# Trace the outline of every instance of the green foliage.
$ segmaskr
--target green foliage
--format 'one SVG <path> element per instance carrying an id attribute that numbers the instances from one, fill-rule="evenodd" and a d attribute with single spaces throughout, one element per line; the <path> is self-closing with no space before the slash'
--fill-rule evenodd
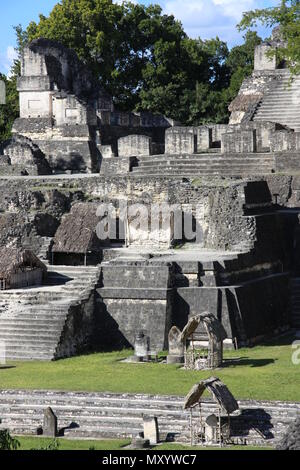
<path id="1" fill-rule="evenodd" d="M 19 73 L 19 62 L 16 61 L 11 71 L 11 75 L 8 79 L 5 75 L 0 74 L 0 79 L 4 80 L 6 87 L 6 104 L 0 106 L 0 142 L 7 139 L 11 136 L 11 128 L 14 121 L 19 115 L 19 98 L 17 90 L 17 77 Z"/>
<path id="2" fill-rule="evenodd" d="M 206 41 L 188 38 L 181 25 L 172 15 L 165 15 L 157 4 L 148 6 L 126 2 L 120 5 L 108 0 L 64 0 L 56 5 L 48 17 L 41 15 L 38 23 L 32 22 L 24 32 L 21 27 L 16 28 L 19 47 L 20 51 L 28 41 L 41 36 L 58 40 L 67 46 L 74 49 L 82 60 L 89 66 L 102 85 L 114 98 L 116 106 L 122 110 L 147 110 L 169 116 L 185 124 L 199 124 L 209 122 L 226 122 L 228 118 L 228 106 L 231 95 L 225 92 L 230 83 L 231 68 L 227 64 L 227 60 L 230 55 L 226 44 L 217 38 Z M 244 56 L 239 61 L 242 70 Z"/>
<path id="3" fill-rule="evenodd" d="M 55 451 L 59 450 L 60 446 L 60 441 L 57 439 L 52 439 L 51 441 L 45 440 L 44 439 L 45 444 L 44 446 L 37 448 L 33 448 L 30 450 L 35 451 Z"/>
<path id="4" fill-rule="evenodd" d="M 300 74 L 300 0 L 281 0 L 277 7 L 273 7 L 264 9 L 258 9 L 245 13 L 239 27 L 240 31 L 254 27 L 259 22 L 266 26 L 271 27 L 278 25 L 280 26 L 282 37 L 285 43 L 278 49 L 279 59 L 284 59 L 294 74 Z"/>
<path id="5" fill-rule="evenodd" d="M 20 447 L 20 443 L 17 439 L 12 437 L 9 432 L 8 430 L 0 430 L 0 451 L 5 450 L 11 451 L 12 450 L 16 450 Z"/>
<path id="6" fill-rule="evenodd" d="M 109 0 L 63 0 L 53 8 L 48 17 L 41 15 L 38 23 L 31 22 L 25 31 L 20 25 L 15 27 L 19 54 L 29 41 L 41 36 L 59 41 L 74 50 L 93 72 L 107 92 L 111 94 L 118 109 L 127 111 L 134 110 L 145 110 L 166 115 L 186 125 L 198 125 L 210 122 L 219 123 L 227 122 L 229 117 L 228 106 L 237 93 L 244 78 L 252 72 L 254 48 L 261 40 L 255 33 L 250 32 L 246 34 L 244 44 L 229 51 L 227 44 L 217 38 L 206 40 L 188 38 L 181 25 L 172 15 L 165 15 L 157 4 L 148 6 L 130 3 L 117 4 Z M 20 63 L 16 60 L 10 78 L 5 78 L 7 85 L 7 104 L 0 109 L 0 140 L 9 138 L 12 123 L 18 115 L 18 94 L 16 90 L 16 84 Z"/>

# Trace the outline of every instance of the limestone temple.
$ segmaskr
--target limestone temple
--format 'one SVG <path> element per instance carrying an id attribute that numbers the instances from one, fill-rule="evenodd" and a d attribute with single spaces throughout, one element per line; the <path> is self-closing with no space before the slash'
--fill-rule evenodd
<path id="1" fill-rule="evenodd" d="M 292 78 L 285 64 L 269 58 L 268 50 L 280 44 L 280 37 L 275 29 L 272 40 L 256 47 L 255 68 L 251 77 L 246 79 L 230 107 L 231 115 L 229 124 L 184 127 L 168 118 L 147 113 L 122 113 L 115 109 L 111 99 L 99 86 L 74 52 L 53 41 L 41 38 L 32 42 L 23 52 L 21 72 L 18 82 L 20 97 L 20 117 L 14 122 L 12 138 L 0 148 L 0 245 L 15 250 L 31 250 L 32 256 L 41 260 L 47 271 L 41 284 L 17 289 L 3 289 L 0 293 L 0 340 L 5 341 L 7 358 L 13 360 L 39 359 L 48 360 L 71 356 L 86 351 L 132 346 L 140 332 L 149 337 L 149 349 L 154 352 L 168 349 L 168 337 L 172 326 L 182 331 L 191 317 L 208 312 L 218 319 L 226 335 L 224 348 L 237 348 L 258 343 L 265 338 L 300 326 L 299 304 L 290 302 L 300 296 L 299 265 L 300 230 L 298 218 L 300 195 L 300 77 Z M 156 229 L 152 228 L 147 215 L 143 227 L 136 224 L 136 215 L 122 210 L 124 204 L 131 207 L 138 204 L 149 210 L 154 205 L 176 206 L 186 227 L 189 220 L 193 228 L 201 232 L 200 238 L 177 233 L 173 216 L 167 222 L 162 214 Z M 116 226 L 105 240 L 98 236 L 99 227 L 106 216 L 98 211 L 103 204 L 115 211 Z M 198 341 L 204 343 L 208 340 L 205 328 L 198 327 Z"/>

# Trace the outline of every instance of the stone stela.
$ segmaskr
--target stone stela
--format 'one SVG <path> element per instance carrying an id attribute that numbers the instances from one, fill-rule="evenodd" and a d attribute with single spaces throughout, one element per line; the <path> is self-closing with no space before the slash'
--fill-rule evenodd
<path id="1" fill-rule="evenodd" d="M 43 436 L 48 437 L 56 438 L 58 435 L 57 418 L 54 412 L 53 412 L 52 408 L 48 407 L 45 411 L 44 413 L 43 430 Z"/>

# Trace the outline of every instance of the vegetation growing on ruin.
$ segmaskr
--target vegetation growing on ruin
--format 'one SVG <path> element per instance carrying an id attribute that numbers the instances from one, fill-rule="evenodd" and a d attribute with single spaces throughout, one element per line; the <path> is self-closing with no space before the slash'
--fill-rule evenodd
<path id="1" fill-rule="evenodd" d="M 47 363 L 35 362 L 19 363 L 13 364 L 13 368 L 0 368 L 0 386 L 4 389 L 47 389 L 85 391 L 143 393 L 169 395 L 185 395 L 195 383 L 212 375 L 211 371 L 200 372 L 194 371 L 185 371 L 175 366 L 163 364 L 129 364 L 121 361 L 133 353 L 130 351 L 94 354 Z M 245 349 L 225 352 L 225 367 L 212 372 L 226 383 L 236 397 L 240 398 L 270 400 L 300 401 L 300 382 L 299 365 L 292 364 L 292 355 L 294 351 L 291 347 L 292 338 L 287 336 L 273 342 L 250 349 Z"/>
<path id="2" fill-rule="evenodd" d="M 284 59 L 289 68 L 296 74 L 300 73 L 300 0 L 281 0 L 277 6 L 263 9 L 258 9 L 245 13 L 239 27 L 240 30 L 250 29 L 257 25 L 259 22 L 268 27 L 280 26 L 280 33 L 284 41 L 281 47 L 276 52 L 283 61 Z"/>

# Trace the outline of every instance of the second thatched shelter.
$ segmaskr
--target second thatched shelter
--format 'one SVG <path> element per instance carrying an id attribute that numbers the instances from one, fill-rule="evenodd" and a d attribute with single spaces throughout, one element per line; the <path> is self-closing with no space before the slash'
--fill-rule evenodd
<path id="1" fill-rule="evenodd" d="M 73 206 L 70 213 L 66 214 L 63 218 L 61 223 L 55 235 L 52 250 L 54 264 L 71 264 L 75 265 L 90 264 L 96 264 L 101 261 L 101 256 L 103 248 L 103 243 L 98 237 L 96 231 L 97 225 L 99 221 L 99 217 L 97 217 L 97 211 L 98 205 L 94 203 L 78 203 Z"/>
<path id="2" fill-rule="evenodd" d="M 213 377 L 202 381 L 198 384 L 194 385 L 186 397 L 183 408 L 190 411 L 190 429 L 191 445 L 196 443 L 213 444 L 217 444 L 222 445 L 230 442 L 231 432 L 230 415 L 238 410 L 239 406 L 236 400 L 228 388 L 219 378 Z M 216 405 L 216 412 L 207 417 L 202 416 L 202 406 L 201 408 L 203 394 L 206 390 L 210 393 Z M 196 409 L 196 414 L 193 413 Z"/>
<path id="3" fill-rule="evenodd" d="M 40 261 L 38 257 L 34 255 L 31 251 L 18 248 L 9 248 L 2 246 L 4 247 L 0 247 L 0 286 L 1 290 L 14 289 L 40 285 L 42 285 L 43 277 L 47 271 L 46 265 Z"/>

